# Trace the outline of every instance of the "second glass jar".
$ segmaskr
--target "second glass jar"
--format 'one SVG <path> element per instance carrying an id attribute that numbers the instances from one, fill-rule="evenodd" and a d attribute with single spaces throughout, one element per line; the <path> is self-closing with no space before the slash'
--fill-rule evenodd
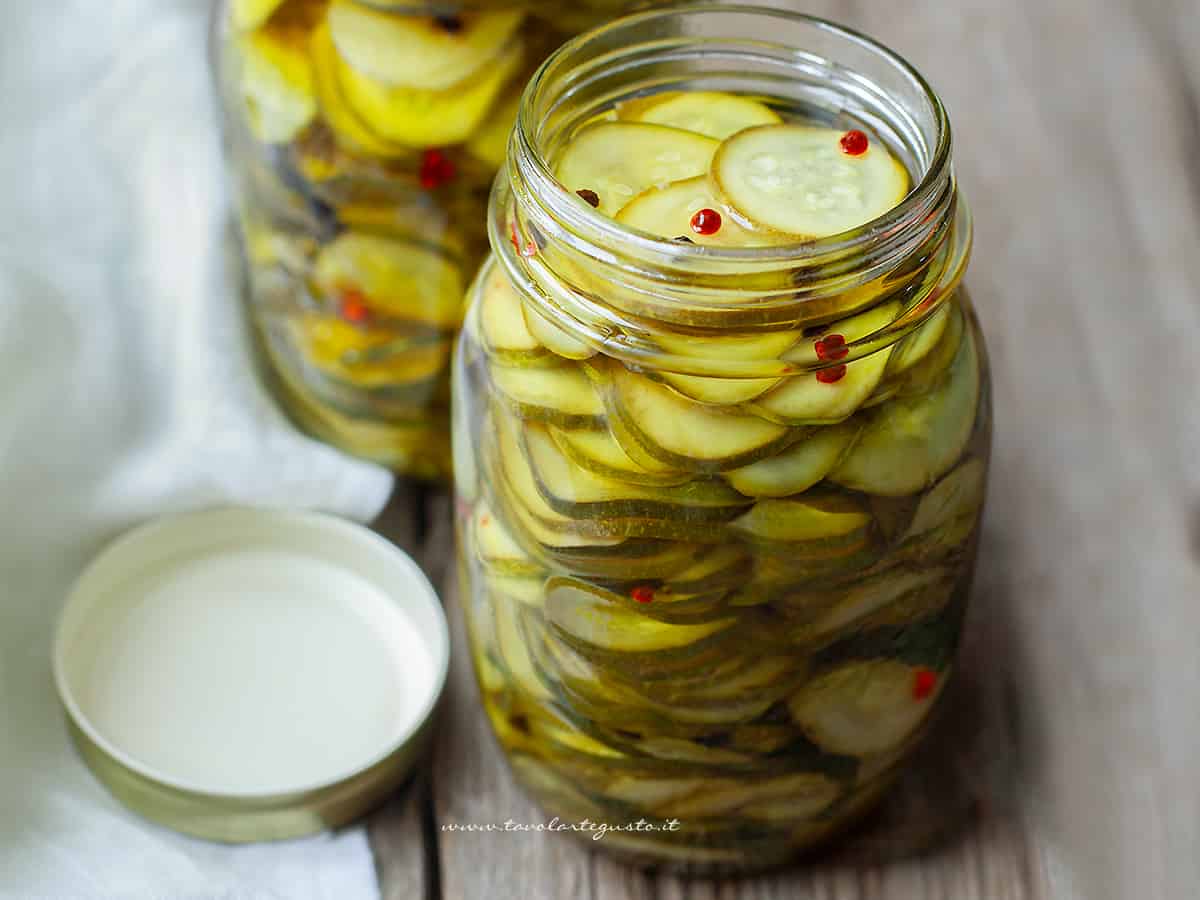
<path id="1" fill-rule="evenodd" d="M 951 170 L 949 125 L 937 96 L 907 63 L 865 38 L 802 15 L 730 7 L 704 7 L 634 16 L 566 45 L 540 70 L 523 99 L 511 157 L 494 190 L 489 225 L 493 253 L 475 283 L 455 369 L 455 448 L 460 573 L 471 648 L 487 714 L 518 778 L 551 815 L 619 826 L 598 845 L 644 861 L 739 871 L 783 862 L 840 832 L 877 802 L 926 732 L 949 682 L 972 570 L 989 455 L 990 399 L 984 344 L 961 279 L 970 247 L 970 223 Z M 718 141 L 672 134 L 636 147 L 621 122 L 667 118 L 702 134 L 721 133 L 751 106 L 716 95 L 750 98 L 759 119 L 819 124 L 881 141 L 908 171 L 913 187 L 891 211 L 848 233 L 750 248 L 705 246 L 688 239 L 656 236 L 603 215 L 633 194 L 619 166 L 635 167 L 658 203 L 667 180 L 708 199 L 716 192 L 705 167 L 679 174 L 681 150 L 710 158 Z M 559 181 L 565 148 L 596 135 L 627 134 L 587 160 L 597 191 Z M 778 160 L 750 159 L 769 188 Z M 680 212 L 664 201 L 655 215 Z"/>
<path id="2" fill-rule="evenodd" d="M 484 223 L 488 186 L 504 155 L 521 90 L 535 66 L 566 38 L 638 4 L 627 0 L 588 0 L 564 10 L 544 4 L 479 0 L 223 0 L 215 14 L 213 39 L 242 235 L 249 265 L 250 314 L 270 377 L 283 404 L 302 428 L 342 448 L 416 477 L 442 478 L 449 472 L 449 359 L 462 314 L 465 288 L 487 246 Z"/>

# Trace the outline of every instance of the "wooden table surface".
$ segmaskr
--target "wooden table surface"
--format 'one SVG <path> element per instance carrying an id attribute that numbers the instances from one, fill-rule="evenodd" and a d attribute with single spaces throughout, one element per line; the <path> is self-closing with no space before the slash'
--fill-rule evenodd
<path id="1" fill-rule="evenodd" d="M 511 781 L 479 708 L 454 597 L 449 505 L 444 495 L 401 486 L 380 528 L 417 554 L 443 591 L 455 627 L 453 671 L 436 750 L 426 771 L 370 823 L 385 900 L 444 898 L 448 900 L 741 900 L 777 898 L 836 900 L 1016 900 L 1081 897 L 1085 900 L 1184 900 L 1200 893 L 1200 573 L 1200 242 L 1200 0 L 887 0 L 815 0 L 802 8 L 867 31 L 914 61 L 943 95 L 956 130 L 957 171 L 976 218 L 976 249 L 968 280 L 990 343 L 996 390 L 995 458 L 961 686 L 943 742 L 934 745 L 888 807 L 843 854 L 776 875 L 732 881 L 687 880 L 629 870 L 558 835 L 444 832 L 442 824 L 544 821 Z M 934 837 L 935 848 L 915 855 L 910 848 Z"/>

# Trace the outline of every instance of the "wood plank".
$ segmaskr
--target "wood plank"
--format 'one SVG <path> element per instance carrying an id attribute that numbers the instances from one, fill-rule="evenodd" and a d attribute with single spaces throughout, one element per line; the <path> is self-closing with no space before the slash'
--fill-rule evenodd
<path id="1" fill-rule="evenodd" d="M 426 813 L 430 803 L 430 784 L 424 766 L 413 780 L 368 820 L 368 832 L 380 882 L 381 900 L 423 900 L 434 896 L 436 877 L 429 864 L 434 849 Z M 372 526 L 421 562 L 427 554 L 423 539 L 425 528 L 422 490 L 402 481 L 396 487 L 385 508 Z"/>

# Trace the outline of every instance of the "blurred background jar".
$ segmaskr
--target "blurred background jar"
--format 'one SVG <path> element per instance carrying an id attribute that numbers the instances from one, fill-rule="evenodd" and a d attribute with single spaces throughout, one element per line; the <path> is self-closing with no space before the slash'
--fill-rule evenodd
<path id="1" fill-rule="evenodd" d="M 477 0 L 460 3 L 411 0 L 222 0 L 216 11 L 213 48 L 224 110 L 226 138 L 249 276 L 249 309 L 267 372 L 280 401 L 301 428 L 343 449 L 420 478 L 440 478 L 449 474 L 448 369 L 453 339 L 461 323 L 465 288 L 486 248 L 485 211 L 493 173 L 502 161 L 521 91 L 538 63 L 566 38 L 638 4 L 629 0 L 583 0 L 564 10 L 556 5 Z"/>

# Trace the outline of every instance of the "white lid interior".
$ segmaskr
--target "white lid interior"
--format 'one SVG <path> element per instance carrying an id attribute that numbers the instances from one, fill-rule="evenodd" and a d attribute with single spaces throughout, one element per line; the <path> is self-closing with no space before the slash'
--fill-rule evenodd
<path id="1" fill-rule="evenodd" d="M 125 535 L 101 554 L 76 582 L 60 622 L 54 656 L 55 679 L 68 714 L 93 742 L 128 767 L 159 782 L 190 791 L 235 797 L 263 797 L 311 790 L 343 780 L 373 765 L 403 745 L 430 715 L 445 682 L 450 652 L 445 618 L 433 588 L 413 560 L 377 534 L 348 522 L 319 514 L 227 508 L 158 520 Z"/>

